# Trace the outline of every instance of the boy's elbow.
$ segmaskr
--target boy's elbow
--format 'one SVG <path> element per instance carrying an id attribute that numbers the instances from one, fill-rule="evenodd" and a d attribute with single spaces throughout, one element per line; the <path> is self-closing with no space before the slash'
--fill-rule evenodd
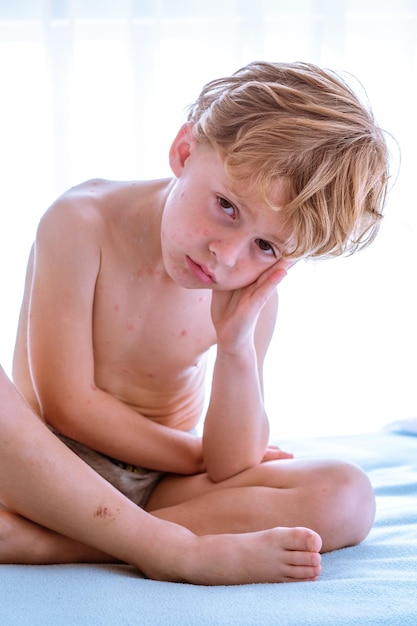
<path id="1" fill-rule="evenodd" d="M 251 446 L 249 448 L 245 446 L 232 450 L 219 449 L 219 446 L 208 445 L 208 442 L 203 438 L 203 450 L 205 465 L 205 470 L 208 476 L 213 483 L 220 483 L 256 466 L 262 463 L 263 453 L 260 451 L 264 449 L 261 444 L 259 447 Z"/>
<path id="2" fill-rule="evenodd" d="M 78 439 L 80 434 L 79 432 L 84 412 L 81 410 L 80 397 L 78 397 L 73 402 L 69 401 L 65 403 L 56 401 L 52 398 L 44 398 L 41 402 L 41 410 L 42 416 L 47 424 L 59 432 L 73 439 Z"/>
<path id="3" fill-rule="evenodd" d="M 244 470 L 229 472 L 224 472 L 218 471 L 217 469 L 213 471 L 207 471 L 207 475 L 210 481 L 215 484 L 221 483 L 241 473 L 241 471 L 246 471 L 243 469 Z M 250 468 L 246 468 L 244 469 L 249 469 Z"/>
<path id="4" fill-rule="evenodd" d="M 213 462 L 211 463 L 207 462 L 206 467 L 206 471 L 207 475 L 211 482 L 215 483 L 215 484 L 223 482 L 257 465 L 256 461 L 253 464 L 249 463 L 244 464 L 240 463 L 228 463 L 226 464 Z"/>

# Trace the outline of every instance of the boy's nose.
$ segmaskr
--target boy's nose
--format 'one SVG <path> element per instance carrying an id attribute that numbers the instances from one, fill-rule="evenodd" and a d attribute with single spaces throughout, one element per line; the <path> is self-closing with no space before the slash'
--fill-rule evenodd
<path id="1" fill-rule="evenodd" d="M 228 237 L 220 239 L 212 240 L 209 246 L 210 252 L 215 255 L 217 262 L 218 263 L 227 267 L 234 267 L 242 251 L 242 242 L 237 239 Z"/>

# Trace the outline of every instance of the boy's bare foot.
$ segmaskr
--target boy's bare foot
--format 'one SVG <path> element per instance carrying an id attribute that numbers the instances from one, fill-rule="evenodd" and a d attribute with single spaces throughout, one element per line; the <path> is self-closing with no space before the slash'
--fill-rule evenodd
<path id="1" fill-rule="evenodd" d="M 67 538 L 11 512 L 0 505 L 0 564 L 41 564 L 87 562 L 111 562 L 115 559 L 94 549 Z"/>
<path id="2" fill-rule="evenodd" d="M 319 552 L 322 544 L 321 538 L 310 529 L 298 527 L 296 528 L 275 528 L 270 530 L 247 534 L 222 536 L 208 536 L 199 538 L 204 546 L 204 550 L 210 553 L 211 568 L 204 569 L 200 574 L 201 580 L 196 579 L 192 582 L 207 584 L 238 584 L 262 582 L 287 582 L 316 580 L 321 572 L 321 556 Z"/>
<path id="3" fill-rule="evenodd" d="M 183 581 L 206 585 L 221 585 L 255 583 L 269 583 L 304 581 L 315 581 L 321 573 L 321 559 L 320 550 L 323 542 L 318 534 L 307 528 L 297 527 L 295 528 L 274 528 L 269 530 L 244 534 L 194 536 L 193 541 L 197 543 L 197 549 L 190 549 L 180 557 L 188 569 Z M 166 572 L 162 574 L 153 572 L 151 577 L 167 581 Z"/>

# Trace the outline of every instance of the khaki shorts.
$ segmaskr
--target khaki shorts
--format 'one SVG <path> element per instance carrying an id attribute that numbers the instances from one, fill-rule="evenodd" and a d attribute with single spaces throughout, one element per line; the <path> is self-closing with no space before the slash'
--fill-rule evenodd
<path id="1" fill-rule="evenodd" d="M 153 490 L 166 473 L 142 468 L 126 464 L 110 458 L 62 434 L 50 427 L 51 431 L 69 448 L 78 456 L 82 459 L 99 474 L 127 497 L 141 508 L 145 508 L 148 500 Z"/>

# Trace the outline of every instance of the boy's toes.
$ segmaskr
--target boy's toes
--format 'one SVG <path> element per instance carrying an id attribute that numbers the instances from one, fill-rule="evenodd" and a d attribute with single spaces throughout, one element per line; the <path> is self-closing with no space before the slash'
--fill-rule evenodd
<path id="1" fill-rule="evenodd" d="M 310 529 L 302 527 L 288 528 L 286 559 L 287 557 L 287 562 L 286 581 L 312 581 L 317 579 L 321 573 L 321 559 L 320 550 L 322 546 L 322 541 L 319 535 Z"/>
<path id="2" fill-rule="evenodd" d="M 289 529 L 289 542 L 288 549 L 296 551 L 316 553 L 320 552 L 322 545 L 321 537 L 314 531 L 310 529 L 302 527 L 297 527 Z"/>
<path id="3" fill-rule="evenodd" d="M 301 552 L 297 551 L 289 551 L 288 562 L 291 566 L 295 566 L 302 567 L 302 566 L 315 568 L 321 566 L 321 557 L 320 553 L 314 552 L 305 551 Z"/>
<path id="4" fill-rule="evenodd" d="M 321 567 L 317 568 L 306 568 L 294 567 L 294 569 L 289 571 L 288 575 L 284 581 L 287 582 L 304 582 L 317 581 L 321 573 Z"/>

